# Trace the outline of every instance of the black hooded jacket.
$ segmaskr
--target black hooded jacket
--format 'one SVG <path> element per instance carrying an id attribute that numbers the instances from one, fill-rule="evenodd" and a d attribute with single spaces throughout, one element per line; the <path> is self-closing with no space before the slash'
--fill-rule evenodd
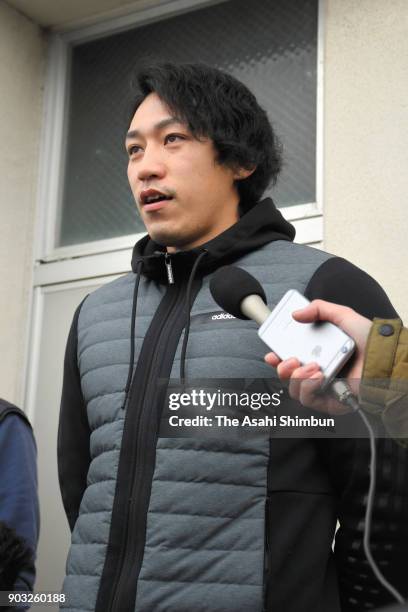
<path id="1" fill-rule="evenodd" d="M 336 507 L 341 527 L 336 538 L 335 552 L 343 611 L 361 610 L 366 603 L 377 606 L 389 601 L 389 596 L 377 582 L 365 560 L 362 545 L 362 530 L 368 479 L 369 448 L 366 440 L 339 440 L 318 440 L 316 447 L 337 493 Z M 221 266 L 231 263 L 271 242 L 278 240 L 293 241 L 294 229 L 275 208 L 270 199 L 256 205 L 233 226 L 206 244 L 186 252 L 179 252 L 171 256 L 171 271 L 164 249 L 146 236 L 135 245 L 132 260 L 132 271 L 165 286 L 170 276 L 183 281 L 188 293 L 189 281 L 208 275 Z M 408 486 L 408 459 L 405 451 L 391 440 L 380 440 L 378 444 L 377 501 L 374 514 L 374 550 L 389 569 L 386 578 L 403 592 L 407 592 L 403 559 L 408 546 Z M 90 433 L 77 362 L 77 328 L 81 304 L 75 313 L 68 340 L 65 361 L 58 445 L 60 483 L 66 513 L 72 530 L 78 516 L 79 506 L 86 487 L 86 477 L 90 462 L 89 443 Z M 368 275 L 342 258 L 332 257 L 318 268 L 307 285 L 305 295 L 310 300 L 318 298 L 350 306 L 366 317 L 392 318 L 397 315 L 381 287 Z M 307 551 L 321 545 L 319 532 L 298 533 L 295 519 L 290 533 L 282 533 L 269 556 L 269 569 L 279 581 L 279 596 L 269 591 L 266 598 L 266 610 L 284 611 L 287 601 L 293 597 L 291 575 L 280 573 L 280 567 L 287 567 L 288 559 L 282 564 L 283 556 L 289 555 L 300 538 L 304 553 L 293 560 L 293 572 L 300 575 L 309 562 Z M 268 510 L 270 525 L 278 519 L 273 513 L 289 513 L 296 517 L 293 505 L 296 501 L 289 491 L 281 491 L 279 504 L 275 504 Z M 287 444 L 287 461 L 280 461 L 280 479 L 285 483 L 296 459 Z M 286 440 L 277 440 L 273 452 L 285 455 Z M 316 576 L 316 584 L 304 584 L 304 590 L 318 589 L 322 576 Z M 319 512 L 319 507 L 311 503 L 309 513 Z M 194 298 L 194 292 L 187 297 L 189 305 Z"/>

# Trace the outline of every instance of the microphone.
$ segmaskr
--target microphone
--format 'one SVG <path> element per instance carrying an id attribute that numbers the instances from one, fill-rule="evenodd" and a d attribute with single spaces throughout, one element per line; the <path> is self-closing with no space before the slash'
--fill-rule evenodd
<path id="1" fill-rule="evenodd" d="M 265 321 L 271 312 L 266 303 L 266 296 L 264 291 L 258 280 L 246 271 L 233 265 L 220 267 L 211 278 L 210 285 L 210 291 L 214 299 L 223 309 L 237 318 L 244 319 L 254 319 L 260 326 Z"/>

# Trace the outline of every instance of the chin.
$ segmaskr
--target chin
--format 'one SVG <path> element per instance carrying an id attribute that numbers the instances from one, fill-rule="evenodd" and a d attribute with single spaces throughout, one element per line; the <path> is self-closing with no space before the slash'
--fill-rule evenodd
<path id="1" fill-rule="evenodd" d="M 158 244 L 167 247 L 172 247 L 178 250 L 188 250 L 188 246 L 196 242 L 200 235 L 196 227 L 185 226 L 187 224 L 171 222 L 160 222 L 157 218 L 157 222 L 150 222 L 148 226 L 146 223 L 146 228 L 150 237 Z"/>
<path id="2" fill-rule="evenodd" d="M 180 247 L 181 244 L 186 242 L 179 233 L 163 228 L 148 228 L 148 232 L 150 236 L 156 243 L 166 247 L 169 246 Z"/>

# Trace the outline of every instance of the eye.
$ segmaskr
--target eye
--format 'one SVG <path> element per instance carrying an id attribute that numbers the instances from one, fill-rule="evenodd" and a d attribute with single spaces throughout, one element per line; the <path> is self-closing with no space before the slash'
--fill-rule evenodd
<path id="1" fill-rule="evenodd" d="M 130 145 L 127 150 L 129 157 L 133 157 L 142 151 L 142 149 L 139 145 L 133 144 L 134 145 Z"/>
<path id="2" fill-rule="evenodd" d="M 176 134 L 172 133 L 167 135 L 166 135 L 164 140 L 164 144 L 168 144 L 169 143 L 171 144 L 176 142 L 180 140 L 185 140 L 186 137 L 180 134 Z"/>

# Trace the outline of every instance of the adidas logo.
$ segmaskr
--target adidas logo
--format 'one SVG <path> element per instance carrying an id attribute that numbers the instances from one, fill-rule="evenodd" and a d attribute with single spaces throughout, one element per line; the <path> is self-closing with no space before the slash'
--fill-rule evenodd
<path id="1" fill-rule="evenodd" d="M 211 317 L 211 320 L 234 319 L 236 318 L 232 315 L 228 313 L 219 313 L 221 314 L 216 314 Z"/>

